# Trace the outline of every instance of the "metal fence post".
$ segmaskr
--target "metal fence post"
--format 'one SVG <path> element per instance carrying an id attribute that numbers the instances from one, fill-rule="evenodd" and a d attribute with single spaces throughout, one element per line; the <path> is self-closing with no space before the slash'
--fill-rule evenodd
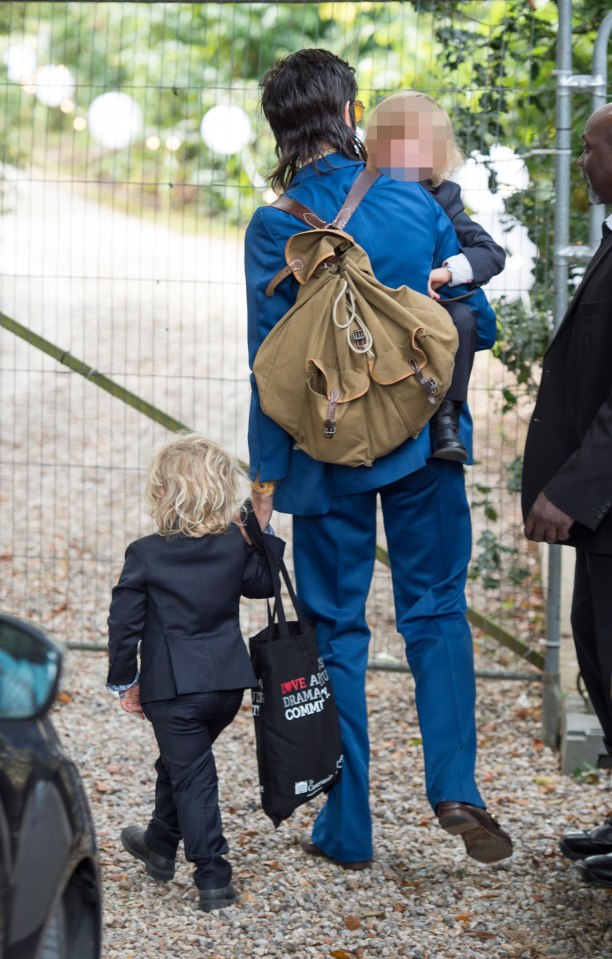
<path id="1" fill-rule="evenodd" d="M 572 65 L 571 36 L 572 0 L 559 0 L 558 5 L 559 20 L 556 59 L 556 185 L 557 189 L 555 209 L 554 304 L 553 317 L 555 330 L 559 325 L 567 307 L 568 295 L 568 259 L 566 251 L 569 238 L 569 171 L 571 144 L 571 89 L 570 85 Z M 547 633 L 543 693 L 543 740 L 549 746 L 557 746 L 560 728 L 560 643 L 561 547 L 551 546 L 548 552 Z"/>

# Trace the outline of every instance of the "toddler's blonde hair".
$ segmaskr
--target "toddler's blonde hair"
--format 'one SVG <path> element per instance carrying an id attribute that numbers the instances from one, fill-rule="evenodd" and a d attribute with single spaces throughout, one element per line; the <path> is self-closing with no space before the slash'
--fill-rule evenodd
<path id="1" fill-rule="evenodd" d="M 219 446 L 196 434 L 182 434 L 165 444 L 155 455 L 150 465 L 145 494 L 159 533 L 164 537 L 179 534 L 194 538 L 210 534 L 219 534 L 226 531 L 238 507 L 242 474 L 237 461 Z"/>
<path id="2" fill-rule="evenodd" d="M 443 161 L 434 166 L 430 179 L 433 185 L 437 186 L 450 176 L 452 172 L 463 164 L 465 157 L 456 140 L 451 121 L 446 111 L 428 94 L 414 90 L 399 92 L 388 96 L 375 107 L 368 121 L 366 132 L 366 149 L 368 145 L 368 128 L 376 129 L 378 122 L 389 111 L 393 111 L 402 103 L 405 111 L 418 108 L 417 100 L 426 101 L 431 105 L 433 111 L 438 117 L 446 133 L 446 155 Z M 372 162 L 367 165 L 372 168 Z"/>

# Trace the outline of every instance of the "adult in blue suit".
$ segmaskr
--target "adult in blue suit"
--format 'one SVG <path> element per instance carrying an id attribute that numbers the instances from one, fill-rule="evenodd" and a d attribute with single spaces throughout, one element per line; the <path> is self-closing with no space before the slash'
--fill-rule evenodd
<path id="1" fill-rule="evenodd" d="M 462 465 L 432 458 L 428 428 L 370 466 L 353 468 L 319 463 L 295 448 L 292 438 L 262 412 L 253 376 L 249 440 L 254 507 L 263 523 L 275 509 L 293 514 L 294 563 L 299 596 L 307 614 L 316 621 L 320 650 L 332 679 L 340 716 L 344 751 L 343 779 L 330 792 L 309 839 L 302 840 L 304 849 L 355 870 L 367 866 L 372 857 L 371 814 L 369 803 L 369 751 L 365 681 L 370 634 L 364 613 L 375 561 L 377 497 L 381 499 L 392 573 L 397 623 L 416 684 L 416 699 L 423 740 L 428 798 L 444 830 L 463 836 L 468 854 L 485 863 L 511 856 L 512 842 L 487 811 L 475 781 L 476 737 L 473 653 L 464 590 L 471 545 L 471 528 Z M 327 50 L 303 50 L 286 57 L 262 79 L 262 108 L 276 138 L 278 161 L 270 182 L 330 222 L 334 218 L 365 162 L 365 149 L 355 134 L 356 84 L 352 67 Z M 417 182 L 399 182 L 381 175 L 350 219 L 349 232 L 368 254 L 378 280 L 392 288 L 404 284 L 426 294 L 430 270 L 458 251 L 457 237 L 442 207 Z M 283 210 L 262 207 L 254 215 L 245 235 L 250 364 L 266 335 L 296 300 L 297 282 L 287 276 L 272 298 L 266 295 L 267 284 L 285 264 L 284 247 L 289 237 L 303 227 Z M 495 337 L 495 318 L 480 290 L 475 296 L 480 348 L 491 347 Z M 461 424 L 461 440 L 471 449 L 471 421 L 466 407 Z"/>

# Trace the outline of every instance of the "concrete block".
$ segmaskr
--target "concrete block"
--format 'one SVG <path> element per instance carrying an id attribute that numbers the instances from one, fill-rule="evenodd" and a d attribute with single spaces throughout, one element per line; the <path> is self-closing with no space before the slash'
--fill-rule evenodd
<path id="1" fill-rule="evenodd" d="M 589 710 L 581 697 L 571 695 L 564 698 L 562 711 L 560 757 L 562 774 L 569 775 L 587 763 L 596 768 L 599 755 L 606 753 L 601 726 L 595 714 Z"/>

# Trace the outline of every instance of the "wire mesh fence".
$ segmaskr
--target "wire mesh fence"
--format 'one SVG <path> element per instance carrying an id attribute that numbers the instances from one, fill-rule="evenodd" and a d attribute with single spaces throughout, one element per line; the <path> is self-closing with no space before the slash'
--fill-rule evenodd
<path id="1" fill-rule="evenodd" d="M 437 98 L 452 116 L 467 162 L 458 174 L 467 208 L 508 251 L 508 267 L 488 288 L 502 324 L 500 357 L 480 354 L 472 378 L 471 405 L 476 425 L 476 464 L 467 471 L 476 534 L 468 600 L 481 624 L 487 619 L 537 651 L 543 628 L 537 557 L 522 541 L 517 485 L 530 400 L 525 372 L 546 331 L 547 315 L 534 308 L 534 271 L 539 263 L 539 296 L 548 290 L 549 197 L 530 190 L 530 157 L 552 132 L 542 119 L 541 104 L 555 90 L 535 38 L 544 14 L 529 7 L 510 23 L 515 3 L 383 2 L 381 3 L 0 3 L 1 188 L 0 329 L 0 604 L 7 611 L 36 620 L 70 642 L 104 642 L 109 597 L 129 541 L 152 530 L 142 497 L 146 464 L 154 448 L 168 435 L 166 427 L 99 386 L 101 376 L 173 419 L 207 435 L 245 460 L 248 382 L 242 236 L 253 209 L 272 198 L 264 177 L 274 162 L 273 142 L 258 108 L 258 79 L 280 56 L 307 45 L 330 48 L 353 64 L 366 110 L 395 89 L 417 88 Z M 369 607 L 376 659 L 392 663 L 403 661 L 394 626 L 389 572 L 378 562 Z M 482 640 L 482 652 L 499 666 L 511 664 L 495 640 Z M 258 623 L 259 611 L 249 604 L 244 615 L 245 632 Z M 290 540 L 290 518 L 277 516 L 277 532 Z M 527 222 L 538 225 L 539 248 L 528 233 Z M 44 353 L 38 335 L 56 349 Z"/>

